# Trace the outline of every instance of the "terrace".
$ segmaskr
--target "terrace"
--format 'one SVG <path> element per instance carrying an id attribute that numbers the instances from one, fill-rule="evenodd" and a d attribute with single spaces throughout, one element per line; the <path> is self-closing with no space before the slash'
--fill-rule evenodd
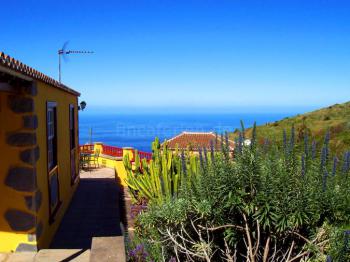
<path id="1" fill-rule="evenodd" d="M 140 151 L 130 147 L 126 147 L 122 148 L 103 144 L 102 143 L 97 142 L 93 144 L 88 144 L 80 146 L 81 169 L 85 170 L 89 170 L 94 169 L 101 167 L 106 167 L 111 168 L 115 170 L 117 174 L 117 178 L 120 179 L 120 183 L 125 186 L 124 180 L 126 177 L 126 172 L 124 167 L 123 160 L 126 155 L 129 157 L 131 164 L 134 164 L 137 154 L 140 160 L 150 161 L 152 158 L 152 153 Z"/>
<path id="2" fill-rule="evenodd" d="M 80 174 L 80 182 L 76 192 L 49 249 L 40 251 L 36 256 L 36 261 L 40 261 L 41 257 L 44 259 L 54 259 L 58 257 L 67 259 L 67 255 L 72 256 L 80 261 L 100 261 L 101 257 L 108 257 L 108 259 L 115 261 L 125 261 L 124 252 L 125 249 L 123 240 L 124 228 L 128 228 L 128 214 L 130 198 L 124 185 L 124 180 L 126 176 L 126 172 L 123 163 L 123 157 L 128 154 L 131 163 L 133 164 L 137 153 L 141 159 L 146 159 L 148 162 L 152 157 L 152 153 L 140 152 L 132 148 L 120 148 L 99 143 L 80 146 L 80 152 L 84 159 L 89 158 L 89 161 L 85 161 Z M 58 255 L 57 250 L 67 250 L 63 253 Z M 72 250 L 77 251 L 72 255 Z"/>
<path id="3" fill-rule="evenodd" d="M 70 204 L 54 237 L 49 249 L 41 249 L 38 253 L 32 252 L 0 254 L 0 261 L 50 261 L 54 262 L 63 261 L 78 261 L 82 262 L 95 261 L 118 261 L 122 262 L 126 261 L 123 231 L 127 226 L 125 207 L 124 189 L 113 168 L 100 166 L 80 171 L 80 181 L 76 191 Z"/>

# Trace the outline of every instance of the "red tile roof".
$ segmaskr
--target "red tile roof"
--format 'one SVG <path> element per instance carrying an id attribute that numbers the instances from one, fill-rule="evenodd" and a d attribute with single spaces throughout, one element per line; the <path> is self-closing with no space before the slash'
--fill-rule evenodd
<path id="1" fill-rule="evenodd" d="M 4 67 L 11 70 L 31 78 L 42 81 L 43 82 L 53 86 L 57 88 L 73 94 L 78 96 L 81 94 L 80 93 L 66 86 L 54 79 L 38 71 L 19 61 L 7 55 L 2 52 L 0 52 L 0 71 L 2 66 L 3 67 Z"/>
<path id="2" fill-rule="evenodd" d="M 213 141 L 214 145 L 216 149 L 220 149 L 221 147 L 221 140 L 220 136 L 217 137 L 215 133 L 211 132 L 182 132 L 182 133 L 174 137 L 167 141 L 168 148 L 171 149 L 175 149 L 177 144 L 179 149 L 185 149 L 189 146 L 191 150 L 197 151 L 200 148 L 205 148 L 209 150 L 211 141 Z M 234 146 L 234 142 L 230 140 L 229 139 L 230 146 L 230 150 L 233 150 Z"/>

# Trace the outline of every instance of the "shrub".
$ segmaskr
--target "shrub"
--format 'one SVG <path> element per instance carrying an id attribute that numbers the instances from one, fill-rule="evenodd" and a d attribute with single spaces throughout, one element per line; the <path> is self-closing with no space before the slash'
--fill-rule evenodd
<path id="1" fill-rule="evenodd" d="M 350 224 L 350 187 L 349 169 L 350 153 L 345 154 L 343 158 L 333 158 L 329 149 L 329 132 L 326 136 L 320 148 L 306 139 L 297 148 L 293 127 L 289 137 L 284 133 L 284 146 L 280 148 L 272 142 L 261 144 L 256 143 L 254 135 L 250 145 L 243 144 L 245 135 L 243 129 L 237 142 L 234 157 L 230 156 L 227 145 L 219 152 L 210 151 L 205 154 L 200 152 L 198 157 L 192 155 L 190 159 L 182 154 L 182 167 L 178 173 L 182 178 L 178 192 L 162 201 L 153 201 L 151 196 L 147 211 L 138 216 L 136 227 L 136 234 L 143 242 L 156 247 L 153 256 L 156 261 L 176 257 L 178 261 L 249 261 L 292 261 L 325 259 L 326 255 L 339 259 L 347 256 L 348 249 L 346 225 Z M 166 150 L 159 150 L 159 155 L 168 154 Z M 165 183 L 160 176 L 160 184 Z M 306 150 L 296 150 L 303 147 Z M 188 163 L 192 161 L 192 166 Z"/>
<path id="2" fill-rule="evenodd" d="M 331 119 L 331 117 L 327 115 L 326 114 L 323 118 L 324 121 L 327 121 Z"/>

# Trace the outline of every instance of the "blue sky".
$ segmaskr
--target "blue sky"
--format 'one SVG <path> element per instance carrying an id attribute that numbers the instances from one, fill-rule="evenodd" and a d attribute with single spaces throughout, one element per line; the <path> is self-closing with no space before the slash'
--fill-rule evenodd
<path id="1" fill-rule="evenodd" d="M 132 110 L 144 110 L 144 108 L 167 107 L 180 110 L 222 108 L 254 108 L 258 111 L 269 108 L 278 112 L 282 108 L 313 108 L 350 100 L 350 1 L 322 0 L 316 1 L 280 0 L 276 1 L 224 0 L 172 1 L 140 0 L 118 1 L 70 1 L 10 0 L 2 2 L 2 27 L 0 37 L 0 50 L 57 79 L 57 50 L 69 39 L 68 49 L 94 50 L 94 55 L 71 55 L 68 62 L 63 64 L 63 83 L 82 92 L 82 97 L 92 108 L 103 107 L 126 107 Z"/>

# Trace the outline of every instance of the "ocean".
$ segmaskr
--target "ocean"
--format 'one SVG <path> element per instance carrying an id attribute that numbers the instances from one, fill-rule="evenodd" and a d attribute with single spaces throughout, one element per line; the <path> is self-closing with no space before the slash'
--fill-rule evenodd
<path id="1" fill-rule="evenodd" d="M 207 132 L 211 131 L 219 133 L 223 133 L 227 131 L 231 132 L 240 127 L 240 120 L 243 120 L 246 127 L 252 126 L 255 120 L 259 125 L 278 120 L 294 114 L 290 113 L 250 113 L 230 114 L 226 113 L 222 114 L 217 113 L 213 114 L 150 114 L 117 114 L 107 113 L 91 114 L 84 112 L 79 112 L 79 122 L 80 144 L 84 144 L 90 142 L 90 136 L 93 142 L 102 142 L 106 144 L 121 147 L 132 147 L 142 151 L 151 152 L 151 144 L 155 137 L 159 138 L 161 142 L 174 136 L 184 131 Z M 90 135 L 90 129 L 92 134 Z"/>

